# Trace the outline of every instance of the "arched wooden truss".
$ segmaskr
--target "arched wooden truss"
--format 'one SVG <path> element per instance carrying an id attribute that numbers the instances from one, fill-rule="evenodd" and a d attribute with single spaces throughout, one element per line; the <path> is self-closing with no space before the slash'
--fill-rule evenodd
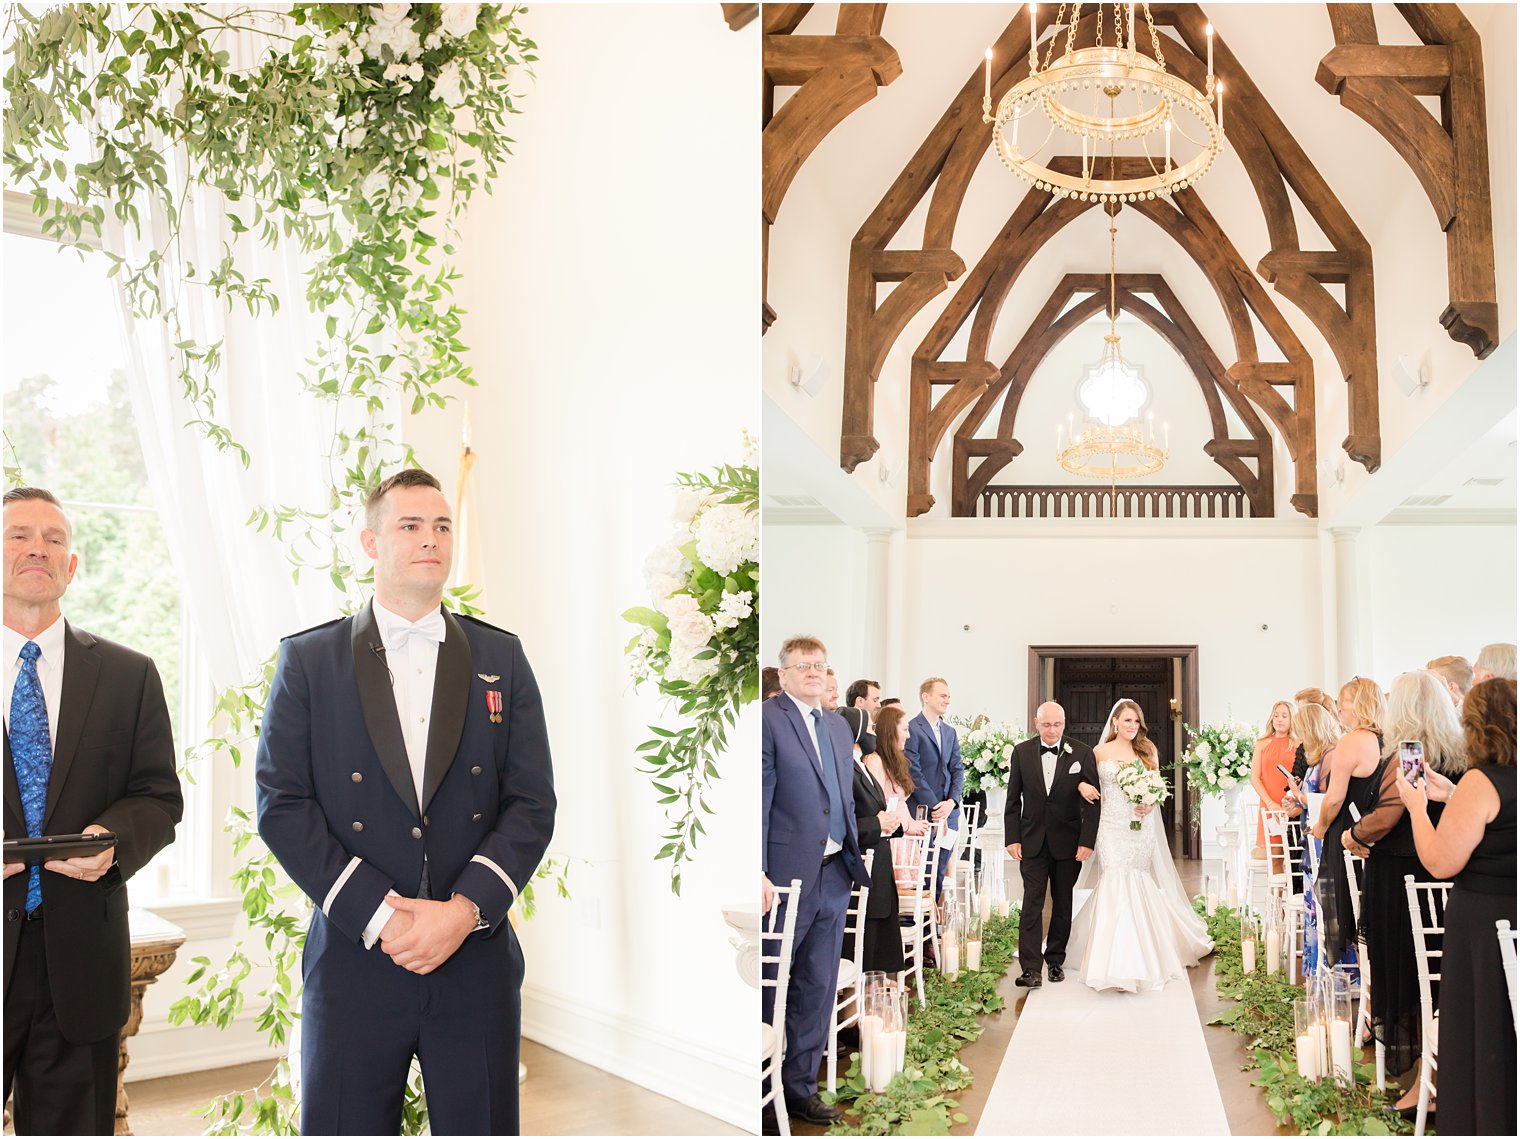
<path id="1" fill-rule="evenodd" d="M 1380 45 L 1371 4 L 1328 4 L 1336 46 L 1319 62 L 1318 83 L 1379 132 L 1403 159 L 1424 188 L 1446 237 L 1450 299 L 1439 320 L 1450 336 L 1484 359 L 1499 341 L 1481 37 L 1454 4 L 1413 3 L 1395 5 L 1424 44 L 1417 46 Z M 1417 99 L 1421 96 L 1440 96 L 1442 114 L 1439 121 Z"/>
<path id="2" fill-rule="evenodd" d="M 1256 271 L 1303 311 L 1330 344 L 1348 386 L 1348 435 L 1342 446 L 1354 459 L 1374 471 L 1380 463 L 1371 246 L 1220 37 L 1215 35 L 1215 64 L 1232 97 L 1227 129 L 1230 145 L 1240 155 L 1263 208 L 1272 248 Z M 852 241 L 848 288 L 840 465 L 851 471 L 880 447 L 873 435 L 874 385 L 888 353 L 910 319 L 965 272 L 964 262 L 951 245 L 966 190 L 988 147 L 988 128 L 981 122 L 982 70 L 978 66 Z M 1306 351 L 1190 189 L 1177 196 L 1182 212 L 1158 202 L 1140 204 L 1209 274 L 1230 319 L 1239 359 L 1231 369 L 1241 390 L 1258 403 L 1283 433 L 1296 462 L 1294 506 L 1304 513 L 1315 513 L 1313 401 L 1301 398 L 1312 373 Z M 935 385 L 993 376 L 993 365 L 974 355 L 962 364 L 948 365 L 922 350 L 915 358 L 909 501 L 910 516 L 928 508 L 927 460 L 952 419 L 981 393 L 966 390 L 930 422 Z M 1155 22 L 1174 27 L 1190 51 L 1169 42 L 1168 67 L 1194 85 L 1202 85 L 1205 16 L 1197 5 L 1152 5 Z M 993 102 L 1027 74 L 1029 22 L 1021 11 L 995 43 Z M 1008 226 L 1031 231 L 1041 244 L 1080 212 L 1084 204 L 1062 199 L 1046 210 L 1046 204 L 1027 197 Z M 1297 195 L 1334 248 L 1321 251 L 1301 248 L 1290 195 Z M 1282 347 L 1288 364 L 1259 362 L 1246 310 L 1254 311 Z M 929 198 L 923 236 L 915 248 L 889 247 L 923 199 Z M 1239 288 L 1233 298 L 1212 260 L 1226 249 Z M 1093 39 L 1093 16 L 1078 25 L 1078 42 Z M 1290 406 L 1275 389 L 1280 386 L 1300 387 Z M 1217 238 L 1202 243 L 1191 233 L 1201 224 Z M 929 377 L 928 398 L 917 388 L 918 377 Z M 988 282 L 967 282 L 960 291 L 976 291 Z M 884 299 L 878 299 L 881 284 L 897 285 Z M 989 280 L 997 267 L 984 257 Z M 1344 287 L 1344 303 L 1329 287 Z M 992 248 L 1011 236 L 1006 228 Z"/>
<path id="3" fill-rule="evenodd" d="M 836 126 L 902 73 L 897 52 L 880 35 L 886 4 L 841 4 L 833 36 L 798 36 L 793 34 L 812 4 L 766 4 L 763 9 L 762 206 L 762 335 L 776 317 L 765 299 L 768 261 L 768 234 L 792 180 L 813 151 Z M 774 110 L 774 89 L 779 86 L 800 88 L 778 110 Z"/>
<path id="4" fill-rule="evenodd" d="M 1062 340 L 1091 318 L 1107 311 L 1109 278 L 1100 274 L 1069 274 L 1061 280 L 954 435 L 952 515 L 974 516 L 976 501 L 994 477 L 1024 450 L 1014 433 L 1020 401 L 1038 367 Z M 1118 274 L 1116 304 L 1158 333 L 1185 361 L 1196 380 L 1208 409 L 1213 436 L 1203 449 L 1243 490 L 1254 517 L 1268 517 L 1274 513 L 1272 438 L 1269 431 L 1163 277 L 1156 274 Z M 1228 401 L 1248 431 L 1248 439 L 1231 438 L 1223 402 Z M 978 438 L 979 431 L 1002 402 L 995 437 Z M 1068 309 L 1073 297 L 1086 296 Z"/>

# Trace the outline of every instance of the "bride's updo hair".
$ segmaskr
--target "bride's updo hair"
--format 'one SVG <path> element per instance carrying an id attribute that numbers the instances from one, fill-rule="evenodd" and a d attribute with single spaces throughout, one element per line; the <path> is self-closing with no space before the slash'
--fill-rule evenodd
<path id="1" fill-rule="evenodd" d="M 1135 701 L 1128 699 L 1120 699 L 1112 709 L 1102 742 L 1107 742 L 1118 738 L 1116 720 L 1123 711 L 1130 709 L 1134 711 L 1139 721 L 1139 728 L 1132 745 L 1136 754 L 1152 771 L 1159 768 L 1158 752 L 1153 742 L 1149 739 L 1147 727 L 1143 711 Z"/>

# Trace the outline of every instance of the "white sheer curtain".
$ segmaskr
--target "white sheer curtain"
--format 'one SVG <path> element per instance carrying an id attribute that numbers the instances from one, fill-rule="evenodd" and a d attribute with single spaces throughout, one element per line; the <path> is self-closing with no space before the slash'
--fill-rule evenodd
<path id="1" fill-rule="evenodd" d="M 216 422 L 228 428 L 252 457 L 246 470 L 235 451 L 218 451 L 190 421 L 201 417 L 182 391 L 172 328 L 158 317 L 138 318 L 130 314 L 124 288 L 117 289 L 129 360 L 129 390 L 142 441 L 149 484 L 161 511 L 166 539 L 185 591 L 190 616 L 204 647 L 212 681 L 218 689 L 249 680 L 251 670 L 273 652 L 281 636 L 335 616 L 341 599 L 323 571 L 306 571 L 296 583 L 280 542 L 246 524 L 255 506 L 292 505 L 323 511 L 327 506 L 327 456 L 335 426 L 333 410 L 302 393 L 300 378 L 322 335 L 322 318 L 311 314 L 304 299 L 303 256 L 292 244 L 269 250 L 248 233 L 237 244 L 238 267 L 249 281 L 265 277 L 281 302 L 277 315 L 250 316 L 240 304 L 232 311 L 202 282 L 234 238 L 222 194 L 193 187 L 185 200 L 180 245 L 170 249 L 163 287 L 177 291 L 184 336 L 204 345 L 221 342 L 222 362 L 214 380 Z M 143 212 L 141 233 L 112 222 L 104 238 L 108 249 L 137 262 L 152 248 L 163 248 L 169 231 L 166 216 L 158 206 Z M 263 45 L 251 34 L 223 38 L 236 66 L 253 66 Z M 195 265 L 197 281 L 181 282 L 186 263 Z M 167 155 L 171 170 L 184 168 L 181 154 Z"/>

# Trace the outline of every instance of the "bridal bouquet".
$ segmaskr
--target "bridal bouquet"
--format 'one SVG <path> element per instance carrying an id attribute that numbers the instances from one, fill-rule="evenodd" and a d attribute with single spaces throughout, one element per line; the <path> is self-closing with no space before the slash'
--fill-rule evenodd
<path id="1" fill-rule="evenodd" d="M 747 438 L 743 465 L 719 467 L 710 472 L 678 475 L 673 519 L 676 533 L 649 554 L 643 570 L 653 605 L 626 609 L 622 618 L 642 628 L 625 647 L 635 686 L 653 680 L 661 694 L 673 700 L 686 724 L 676 731 L 651 724 L 652 737 L 637 749 L 670 821 L 658 857 L 672 860 L 672 891 L 679 893 L 681 864 L 692 856 L 703 828 L 699 816 L 710 811 L 703 794 L 720 775 L 716 760 L 726 747 L 726 730 L 735 723 L 739 708 L 759 698 L 758 558 L 759 554 L 758 476 L 753 445 Z"/>
<path id="2" fill-rule="evenodd" d="M 1119 767 L 1115 775 L 1116 782 L 1130 802 L 1138 806 L 1144 805 L 1153 806 L 1165 801 L 1170 792 L 1165 779 L 1159 771 L 1153 770 L 1137 759 L 1133 762 Z M 1142 819 L 1132 817 L 1129 829 L 1139 831 L 1142 826 Z"/>
<path id="3" fill-rule="evenodd" d="M 1014 746 L 1030 734 L 1007 722 L 994 722 L 983 715 L 971 720 L 961 717 L 946 717 L 960 733 L 960 746 L 964 769 L 964 791 L 970 793 L 1007 785 Z"/>
<path id="4" fill-rule="evenodd" d="M 1203 795 L 1220 794 L 1249 780 L 1255 745 L 1254 733 L 1244 725 L 1203 725 L 1196 728 L 1185 724 L 1184 728 L 1192 739 L 1182 759 L 1190 784 Z"/>

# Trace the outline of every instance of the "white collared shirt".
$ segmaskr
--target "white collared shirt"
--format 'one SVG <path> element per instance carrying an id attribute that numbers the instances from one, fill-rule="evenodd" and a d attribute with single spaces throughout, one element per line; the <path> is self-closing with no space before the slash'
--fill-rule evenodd
<path id="1" fill-rule="evenodd" d="M 382 606 L 377 600 L 374 604 L 376 623 L 386 651 L 386 662 L 390 672 L 392 688 L 419 805 L 421 805 L 428 736 L 439 645 L 427 637 L 406 634 L 416 624 Z"/>
<path id="2" fill-rule="evenodd" d="M 1045 788 L 1048 794 L 1052 786 L 1057 764 L 1061 754 L 1059 740 L 1056 746 L 1058 750 L 1053 754 L 1042 751 L 1040 757 Z M 1044 747 L 1042 739 L 1038 746 Z"/>
<path id="3" fill-rule="evenodd" d="M 5 666 L 3 697 L 3 710 L 4 722 L 8 731 L 11 702 L 21 666 L 20 652 L 28 640 L 35 641 L 41 651 L 36 666 L 46 706 L 51 747 L 56 749 L 66 639 L 64 619 L 61 614 L 55 621 L 35 637 L 29 638 L 8 626 L 4 626 L 3 643 Z"/>
<path id="4" fill-rule="evenodd" d="M 813 755 L 818 761 L 820 774 L 824 774 L 818 739 L 818 726 L 812 714 L 815 709 L 790 693 L 782 693 L 794 702 L 801 713 L 810 739 L 813 746 Z M 829 839 L 826 844 L 824 856 L 827 857 L 843 849 L 841 844 Z M 841 799 L 843 799 L 843 788 L 839 788 Z M 837 768 L 834 776 L 837 781 Z"/>

